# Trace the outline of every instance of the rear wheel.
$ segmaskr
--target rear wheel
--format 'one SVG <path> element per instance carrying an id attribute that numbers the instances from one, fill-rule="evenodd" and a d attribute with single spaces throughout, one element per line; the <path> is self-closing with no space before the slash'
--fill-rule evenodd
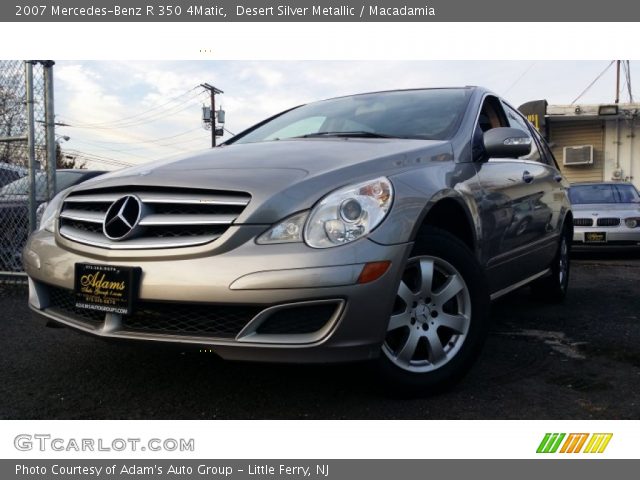
<path id="1" fill-rule="evenodd" d="M 560 303 L 565 299 L 568 287 L 570 268 L 570 251 L 571 233 L 569 228 L 565 227 L 559 243 L 557 252 L 550 267 L 551 274 L 538 280 L 532 284 L 532 289 L 537 298 L 554 303 Z"/>
<path id="2" fill-rule="evenodd" d="M 418 239 L 411 255 L 406 263 L 397 293 L 393 312 L 390 318 L 386 337 L 379 362 L 385 380 L 397 391 L 409 393 L 431 393 L 450 387 L 468 371 L 479 352 L 487 332 L 489 299 L 482 271 L 475 257 L 465 244 L 447 232 L 432 229 Z"/>

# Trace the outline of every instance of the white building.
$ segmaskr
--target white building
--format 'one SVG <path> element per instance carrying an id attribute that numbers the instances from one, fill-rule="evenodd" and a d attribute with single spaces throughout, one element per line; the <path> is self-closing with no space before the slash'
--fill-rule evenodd
<path id="1" fill-rule="evenodd" d="M 620 103 L 621 104 L 589 105 L 580 104 L 568 105 L 547 105 L 545 119 L 541 127 L 530 115 L 531 120 L 545 135 L 564 174 L 571 182 L 586 181 L 630 181 L 640 188 L 640 103 Z"/>

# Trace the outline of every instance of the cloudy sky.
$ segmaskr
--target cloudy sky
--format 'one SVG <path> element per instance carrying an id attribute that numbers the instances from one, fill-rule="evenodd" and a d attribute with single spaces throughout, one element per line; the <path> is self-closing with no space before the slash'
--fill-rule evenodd
<path id="1" fill-rule="evenodd" d="M 70 126 L 57 128 L 57 136 L 68 136 L 69 140 L 62 143 L 63 151 L 87 160 L 89 168 L 113 169 L 206 148 L 210 145 L 210 132 L 203 129 L 200 109 L 209 97 L 198 85 L 207 82 L 225 91 L 216 98 L 226 112 L 226 129 L 236 133 L 264 118 L 290 107 L 315 100 L 353 93 L 399 88 L 477 85 L 488 87 L 516 105 L 535 99 L 546 99 L 551 104 L 570 104 L 605 70 L 610 60 L 598 61 L 412 61 L 408 62 L 298 61 L 186 61 L 166 62 L 58 61 L 55 70 L 56 120 Z M 615 64 L 579 99 L 578 103 L 612 103 L 615 95 Z M 632 91 L 640 95 L 640 62 L 631 62 Z M 625 82 L 621 101 L 628 101 Z"/>

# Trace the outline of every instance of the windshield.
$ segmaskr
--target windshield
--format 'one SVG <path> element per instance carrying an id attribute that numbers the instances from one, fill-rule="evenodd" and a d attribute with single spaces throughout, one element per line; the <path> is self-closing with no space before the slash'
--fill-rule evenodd
<path id="1" fill-rule="evenodd" d="M 569 194 L 570 200 L 572 204 L 602 204 L 625 203 L 636 203 L 640 202 L 640 196 L 634 186 L 621 184 L 620 185 L 608 184 L 596 184 L 594 185 L 583 185 L 570 187 Z"/>
<path id="2" fill-rule="evenodd" d="M 289 138 L 324 135 L 329 136 L 374 136 L 415 139 L 431 139 L 442 140 L 450 138 L 456 130 L 464 113 L 470 94 L 469 89 L 426 89 L 375 93 L 351 96 L 317 102 L 293 109 L 256 128 L 234 141 L 228 142 L 237 144 L 279 140 Z"/>
<path id="3" fill-rule="evenodd" d="M 26 176 L 6 185 L 0 189 L 0 195 L 4 196 L 13 195 L 28 195 L 30 182 L 28 176 Z M 64 171 L 56 173 L 56 193 L 57 193 L 77 183 L 84 173 L 80 172 L 72 172 Z M 36 176 L 36 184 L 37 200 L 46 200 L 46 174 L 37 171 Z"/>

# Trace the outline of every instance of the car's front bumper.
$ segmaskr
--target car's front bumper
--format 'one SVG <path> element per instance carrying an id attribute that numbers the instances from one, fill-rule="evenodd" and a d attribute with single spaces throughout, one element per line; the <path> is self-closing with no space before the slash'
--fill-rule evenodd
<path id="1" fill-rule="evenodd" d="M 182 252 L 135 253 L 136 258 L 127 258 L 126 253 L 103 251 L 72 244 L 41 230 L 30 237 L 23 256 L 30 286 L 29 305 L 39 314 L 60 323 L 100 337 L 190 344 L 212 350 L 223 358 L 243 360 L 292 362 L 331 362 L 365 360 L 378 355 L 395 298 L 395 293 L 404 263 L 412 244 L 383 245 L 364 239 L 345 246 L 323 250 L 312 249 L 303 244 L 257 245 L 252 239 L 228 250 Z M 142 273 L 136 310 L 132 316 L 79 312 L 73 304 L 74 266 L 76 262 L 141 267 Z M 358 277 L 365 263 L 390 260 L 391 265 L 385 274 L 371 283 L 357 284 Z M 278 324 L 261 331 L 268 320 Z M 255 232 L 247 232 L 249 238 L 255 238 Z M 287 314 L 272 320 L 286 310 Z"/>
<path id="2" fill-rule="evenodd" d="M 604 227 L 600 226 L 590 227 L 586 227 L 574 226 L 574 233 L 573 240 L 574 246 L 595 247 L 612 246 L 616 245 L 621 246 L 640 246 L 640 228 L 629 228 L 624 223 L 615 227 Z M 587 233 L 593 233 L 600 232 L 605 233 L 607 239 L 603 242 L 587 242 L 585 237 Z"/>

